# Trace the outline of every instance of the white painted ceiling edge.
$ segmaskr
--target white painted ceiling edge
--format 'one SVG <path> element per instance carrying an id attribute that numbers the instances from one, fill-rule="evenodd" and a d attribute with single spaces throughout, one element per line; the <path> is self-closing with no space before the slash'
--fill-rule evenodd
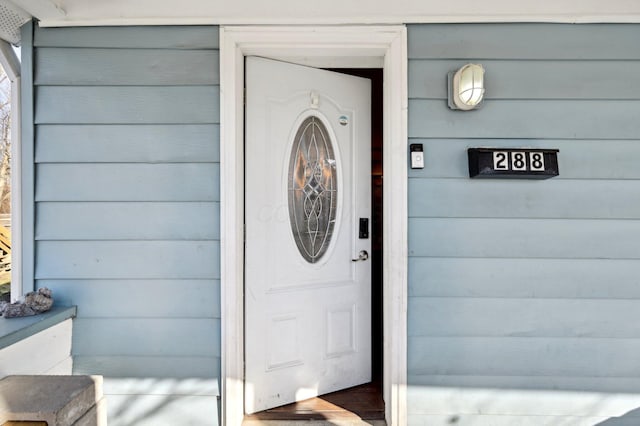
<path id="1" fill-rule="evenodd" d="M 180 0 L 75 0 L 1 0 L 5 2 L 12 2 L 20 8 L 38 19 L 42 27 L 117 25 L 181 25 L 214 24 L 223 25 L 240 24 L 253 25 L 285 24 L 289 25 L 304 24 L 391 24 L 416 23 L 535 22 L 580 23 L 603 23 L 607 22 L 634 23 L 640 22 L 640 2 L 633 0 L 552 0 L 526 1 L 500 0 L 370 0 L 366 1 L 332 0 L 311 1 L 289 0 Z"/>

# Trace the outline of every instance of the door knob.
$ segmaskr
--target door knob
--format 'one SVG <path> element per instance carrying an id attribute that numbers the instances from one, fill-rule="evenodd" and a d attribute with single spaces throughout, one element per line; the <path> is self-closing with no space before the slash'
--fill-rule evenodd
<path id="1" fill-rule="evenodd" d="M 352 262 L 363 261 L 367 260 L 369 256 L 367 251 L 365 250 L 361 250 L 359 253 L 359 257 L 356 259 L 352 259 Z"/>

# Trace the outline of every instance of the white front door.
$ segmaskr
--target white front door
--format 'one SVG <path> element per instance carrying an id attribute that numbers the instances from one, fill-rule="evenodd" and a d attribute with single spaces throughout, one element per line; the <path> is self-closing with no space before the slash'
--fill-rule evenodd
<path id="1" fill-rule="evenodd" d="M 367 258 L 371 250 L 369 231 L 371 214 L 370 161 L 370 80 L 328 71 L 248 56 L 246 66 L 245 223 L 245 411 L 252 413 L 368 382 L 371 378 L 371 260 Z"/>

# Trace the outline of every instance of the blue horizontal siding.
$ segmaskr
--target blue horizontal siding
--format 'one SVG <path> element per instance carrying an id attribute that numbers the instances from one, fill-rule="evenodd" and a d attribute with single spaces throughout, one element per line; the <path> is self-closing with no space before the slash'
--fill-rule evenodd
<path id="1" fill-rule="evenodd" d="M 544 182 L 520 182 L 509 180 L 496 181 L 482 180 L 469 181 L 464 179 L 433 179 L 410 179 L 408 190 L 411 200 L 409 216 L 427 218 L 536 218 L 559 219 L 637 219 L 640 215 L 640 203 L 630 203 L 628 199 L 640 199 L 640 185 L 634 180 L 551 180 Z M 423 194 L 432 195 L 426 198 Z"/>
<path id="2" fill-rule="evenodd" d="M 126 124 L 130 123 L 192 124 L 219 123 L 219 90 L 217 86 L 138 86 L 132 87 L 110 86 L 37 86 L 36 93 L 35 124 Z"/>
<path id="3" fill-rule="evenodd" d="M 455 337 L 417 336 L 408 338 L 409 358 L 409 376 L 426 374 L 443 375 L 496 376 L 566 376 L 631 377 L 640 378 L 640 366 L 632 356 L 622 356 L 636 353 L 640 348 L 640 340 L 636 338 L 596 338 L 578 337 L 572 338 L 503 336 L 499 337 L 477 337 L 473 336 Z"/>
<path id="4" fill-rule="evenodd" d="M 409 138 L 484 138 L 537 139 L 636 139 L 640 133 L 640 123 L 636 118 L 640 113 L 640 100 L 608 100 L 604 101 L 582 100 L 502 100 L 484 100 L 482 109 L 466 114 L 448 109 L 446 100 L 409 99 Z"/>
<path id="5" fill-rule="evenodd" d="M 614 426 L 636 426 L 639 419 L 636 417 L 611 420 L 609 416 L 569 416 L 549 415 L 545 416 L 539 415 L 499 415 L 473 414 L 461 414 L 454 417 L 457 424 L 464 426 L 470 425 L 477 426 L 529 426 L 552 425 L 559 424 L 589 426 L 593 425 Z M 408 416 L 408 424 L 412 425 L 435 426 L 449 426 L 453 417 L 449 414 L 413 414 Z M 418 405 L 416 402 L 411 405 Z"/>
<path id="6" fill-rule="evenodd" d="M 465 257 L 494 258 L 585 259 L 640 259 L 640 220 L 584 220 L 496 219 L 492 218 L 476 219 L 439 219 L 411 218 L 408 226 L 412 229 L 409 239 L 409 255 L 419 257 Z"/>
<path id="7" fill-rule="evenodd" d="M 118 425 L 147 421 L 169 425 L 181 410 L 199 407 L 201 415 L 187 414 L 181 418 L 217 421 L 217 397 L 193 389 L 190 394 L 148 378 L 209 379 L 220 382 L 220 293 L 219 60 L 217 27 L 196 26 L 192 27 L 133 27 L 35 28 L 34 41 L 35 186 L 35 275 L 38 287 L 51 287 L 57 302 L 79 306 L 73 334 L 74 373 L 99 374 L 109 378 L 136 377 L 140 383 L 126 395 L 127 404 L 121 404 L 122 395 L 110 395 L 109 423 Z M 155 416 L 139 414 L 154 406 Z"/>
<path id="8" fill-rule="evenodd" d="M 88 355 L 74 355 L 74 374 L 95 374 L 96 370 L 106 377 L 115 377 L 138 378 L 142 379 L 171 377 L 180 379 L 205 378 L 220 378 L 220 357 L 172 356 L 133 356 L 111 355 L 96 356 Z"/>
<path id="9" fill-rule="evenodd" d="M 409 171 L 409 307 L 408 312 L 409 424 L 449 424 L 453 418 L 460 424 L 607 424 L 607 419 L 630 411 L 613 408 L 616 403 L 624 407 L 624 398 L 611 396 L 611 405 L 596 410 L 585 392 L 640 392 L 640 371 L 634 356 L 640 344 L 635 308 L 640 297 L 636 272 L 640 264 L 640 173 L 636 163 L 640 155 L 639 133 L 640 91 L 630 86 L 640 68 L 640 51 L 632 45 L 640 30 L 637 25 L 469 24 L 409 25 L 409 143 L 424 144 L 425 168 Z M 471 180 L 468 176 L 468 147 L 557 148 L 560 176 L 546 181 L 499 180 Z M 480 110 L 468 112 L 452 111 L 447 106 L 446 74 L 471 61 L 485 66 L 486 98 Z M 549 410 L 543 396 L 553 393 L 575 396 L 575 405 L 568 404 L 561 410 Z M 475 392 L 488 389 L 504 390 L 479 398 Z M 513 397 L 520 390 L 532 391 L 517 402 Z M 635 424 L 625 416 L 620 424 Z M 451 394 L 443 405 L 442 392 Z"/>
<path id="10" fill-rule="evenodd" d="M 90 27 L 48 28 L 36 27 L 33 44 L 37 47 L 71 47 L 99 49 L 104 48 L 150 48 L 167 50 L 180 49 L 203 49 L 217 51 L 219 42 L 218 28 L 214 26 L 192 26 L 188 27 L 172 26 L 145 26 L 117 27 Z"/>
<path id="11" fill-rule="evenodd" d="M 117 162 L 136 163 L 156 163 L 179 162 L 184 163 L 219 162 L 219 124 L 130 125 L 57 125 L 41 125 L 37 126 L 36 149 L 36 163 L 113 163 Z"/>
<path id="12" fill-rule="evenodd" d="M 582 375 L 576 377 L 555 375 L 547 376 L 540 375 L 536 376 L 525 375 L 521 376 L 516 375 L 502 376 L 480 375 L 455 375 L 451 374 L 443 375 L 429 374 L 431 375 L 412 375 L 409 383 L 418 395 L 422 393 L 420 388 L 435 387 L 465 389 L 489 389 L 506 392 L 514 389 L 526 391 L 538 391 L 563 389 L 558 393 L 569 394 L 573 391 L 579 393 L 589 389 L 595 389 L 599 392 L 616 394 L 625 393 L 633 394 L 638 392 L 640 388 L 637 377 L 605 377 Z M 426 397 L 429 398 L 428 392 L 424 392 Z"/>
<path id="13" fill-rule="evenodd" d="M 97 279 L 43 279 L 38 281 L 38 286 L 50 288 L 56 296 L 56 302 L 65 305 L 74 305 L 79 307 L 82 318 L 118 318 L 133 316 L 131 306 L 145 306 L 136 312 L 136 318 L 211 318 L 220 319 L 220 280 L 212 278 L 192 279 Z M 127 303 L 122 302 L 125 294 Z"/>
<path id="14" fill-rule="evenodd" d="M 594 179 L 635 180 L 640 179 L 640 172 L 636 160 L 640 155 L 640 145 L 636 139 L 625 140 L 609 139 L 531 139 L 511 138 L 477 139 L 473 137 L 463 139 L 462 138 L 412 138 L 411 143 L 420 143 L 424 145 L 425 155 L 425 169 L 410 169 L 409 174 L 410 178 L 462 178 L 467 179 L 469 175 L 467 149 L 473 147 L 534 148 L 560 148 L 559 161 L 560 176 L 554 178 L 553 182 L 565 179 L 596 180 Z M 576 182 L 576 188 L 586 182 Z M 613 163 L 614 167 L 602 167 Z M 527 182 L 520 182 L 522 186 Z"/>
<path id="15" fill-rule="evenodd" d="M 424 337 L 487 337 L 496 336 L 566 338 L 621 338 L 640 339 L 640 325 L 637 321 L 637 300 L 567 299 L 491 298 L 456 298 L 412 297 L 409 306 L 409 337 Z M 483 315 L 476 314 L 483 311 Z"/>
<path id="16" fill-rule="evenodd" d="M 640 86 L 628 84 L 640 73 L 640 61 L 627 60 L 623 61 L 551 60 L 538 61 L 532 60 L 515 61 L 511 60 L 490 60 L 482 59 L 482 64 L 486 72 L 486 87 L 485 99 L 558 99 L 562 100 L 573 99 L 626 99 L 635 100 L 640 98 Z M 409 65 L 409 91 L 414 98 L 433 99 L 447 99 L 447 88 L 443 81 L 442 76 L 461 67 L 469 61 L 465 60 L 432 59 L 428 60 L 412 60 Z"/>
<path id="17" fill-rule="evenodd" d="M 637 284 L 636 272 L 640 267 L 640 260 L 596 259 L 469 258 L 456 257 L 446 258 L 422 257 L 411 257 L 409 261 L 409 296 L 414 297 L 477 297 L 531 299 L 542 298 L 591 299 L 640 299 L 640 288 Z"/>
<path id="18" fill-rule="evenodd" d="M 180 240 L 160 240 L 137 241 L 40 241 L 35 245 L 39 260 L 36 264 L 36 279 L 216 279 L 220 279 L 220 245 L 218 240 L 200 240 L 196 241 Z M 136 306 L 131 306 L 132 311 L 138 310 Z"/>
<path id="19" fill-rule="evenodd" d="M 640 53 L 634 41 L 640 36 L 640 28 L 636 25 L 604 25 L 600 24 L 584 25 L 539 24 L 513 23 L 511 24 L 446 24 L 410 25 L 408 33 L 408 55 L 410 60 L 431 58 L 438 59 L 472 59 L 543 60 L 557 59 L 566 60 L 621 60 L 640 59 Z"/>
<path id="20" fill-rule="evenodd" d="M 38 203 L 38 216 L 36 222 L 36 240 L 219 240 L 219 202 L 168 202 L 154 203 L 132 202 L 52 202 Z"/>
<path id="21" fill-rule="evenodd" d="M 147 356 L 151 354 L 157 357 L 216 357 L 220 352 L 220 337 L 219 332 L 220 326 L 219 319 L 201 318 L 78 318 L 74 322 L 73 339 L 74 354 L 81 356 L 98 356 L 106 354 L 122 356 Z M 167 335 L 171 336 L 172 345 L 166 345 Z"/>
<path id="22" fill-rule="evenodd" d="M 39 48 L 38 52 L 40 68 L 36 69 L 35 85 L 126 85 L 137 86 L 160 85 L 219 85 L 219 71 L 218 54 L 213 50 L 116 49 L 74 48 Z"/>
<path id="23" fill-rule="evenodd" d="M 99 164 L 77 163 L 48 163 L 37 165 L 36 194 L 36 201 L 165 201 L 169 202 L 182 201 L 219 201 L 219 163 L 161 163 L 157 164 L 139 163 L 117 163 Z"/>
<path id="24" fill-rule="evenodd" d="M 197 394 L 188 395 L 178 394 L 167 395 L 162 393 L 164 386 L 159 385 L 157 393 L 140 395 L 122 394 L 105 394 L 108 400 L 107 411 L 109 418 L 109 426 L 128 426 L 132 425 L 141 426 L 208 425 L 217 425 L 219 416 L 219 400 L 216 396 Z M 147 388 L 154 388 L 155 383 L 151 383 Z M 140 380 L 143 385 L 147 382 Z"/>

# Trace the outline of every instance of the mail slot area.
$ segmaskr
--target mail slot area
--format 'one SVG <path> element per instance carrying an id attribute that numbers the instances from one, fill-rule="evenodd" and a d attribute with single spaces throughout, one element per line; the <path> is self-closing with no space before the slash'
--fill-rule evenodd
<path id="1" fill-rule="evenodd" d="M 603 405 L 588 413 L 573 405 L 586 395 L 599 400 L 615 392 L 640 393 L 640 384 L 623 379 L 640 375 L 640 367 L 629 352 L 640 350 L 640 329 L 636 325 L 638 297 L 637 272 L 640 264 L 640 170 L 636 161 L 640 156 L 640 86 L 628 84 L 640 68 L 640 53 L 625 38 L 640 36 L 639 25 L 480 24 L 476 25 L 409 25 L 409 139 L 407 149 L 409 169 L 409 282 L 408 379 L 411 423 L 431 424 L 454 415 L 473 424 L 538 424 L 535 415 L 602 417 L 619 416 L 633 409 L 627 405 L 617 413 Z M 484 68 L 484 98 L 476 109 L 465 111 L 449 108 L 447 76 L 471 62 Z M 516 410 L 512 404 L 499 405 L 502 397 L 496 389 L 508 389 L 519 402 Z M 552 409 L 546 400 L 565 402 Z M 424 167 L 411 168 L 417 156 Z"/>

